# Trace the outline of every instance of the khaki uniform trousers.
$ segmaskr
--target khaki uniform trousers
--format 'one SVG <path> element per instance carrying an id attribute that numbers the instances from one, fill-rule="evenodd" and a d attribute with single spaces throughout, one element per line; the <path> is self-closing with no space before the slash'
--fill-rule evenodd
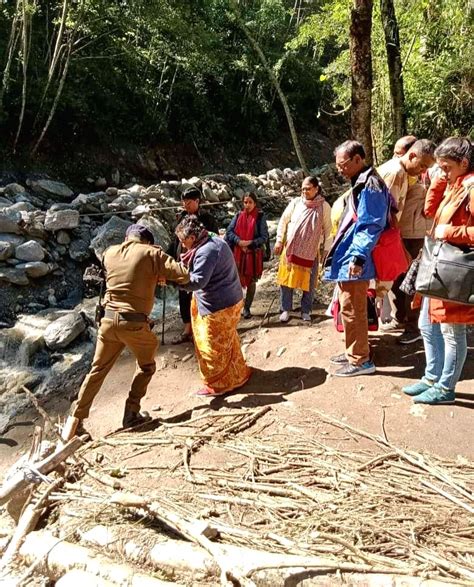
<path id="1" fill-rule="evenodd" d="M 341 317 L 344 329 L 345 338 L 346 354 L 348 361 L 354 365 L 360 365 L 370 359 L 370 352 L 368 336 L 367 293 L 369 281 L 365 280 L 352 280 L 354 281 L 337 282 L 340 289 L 339 298 L 341 313 Z"/>
<path id="2" fill-rule="evenodd" d="M 156 369 L 155 356 L 158 345 L 157 339 L 147 322 L 132 322 L 120 320 L 117 313 L 114 320 L 102 318 L 98 333 L 97 343 L 91 369 L 82 384 L 77 400 L 72 404 L 71 415 L 82 420 L 88 417 L 90 409 L 94 399 L 101 387 L 106 376 L 125 347 L 133 353 L 136 359 L 136 370 L 131 385 L 125 409 L 135 412 L 139 412 L 141 399 L 145 396 L 148 385 Z"/>

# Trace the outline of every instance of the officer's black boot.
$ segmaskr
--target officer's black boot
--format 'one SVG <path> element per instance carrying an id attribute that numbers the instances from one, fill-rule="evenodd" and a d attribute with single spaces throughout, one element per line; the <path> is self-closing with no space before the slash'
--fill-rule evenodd
<path id="1" fill-rule="evenodd" d="M 129 428 L 137 426 L 151 420 L 151 416 L 146 412 L 135 412 L 125 408 L 124 414 L 122 422 L 122 428 Z"/>

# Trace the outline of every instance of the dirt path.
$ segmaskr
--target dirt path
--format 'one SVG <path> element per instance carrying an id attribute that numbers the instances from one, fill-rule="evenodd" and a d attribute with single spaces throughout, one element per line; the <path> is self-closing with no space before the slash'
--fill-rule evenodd
<path id="1" fill-rule="evenodd" d="M 246 356 L 255 373 L 249 383 L 238 392 L 210 400 L 192 396 L 201 384 L 191 343 L 178 346 L 166 345 L 158 350 L 157 371 L 142 406 L 155 417 L 167 417 L 188 412 L 206 406 L 216 410 L 223 406 L 233 408 L 271 405 L 274 416 L 287 431 L 303 435 L 311 431 L 311 414 L 318 410 L 345 420 L 352 425 L 372 433 L 381 434 L 383 426 L 390 441 L 400 446 L 455 458 L 459 454 L 474 460 L 474 445 L 472 441 L 472 409 L 474 405 L 474 368 L 472 340 L 462 380 L 459 385 L 456 404 L 451 406 L 426 407 L 416 406 L 401 391 L 402 386 L 420 377 L 424 367 L 424 355 L 421 343 L 404 347 L 397 345 L 394 336 L 376 333 L 371 339 L 374 346 L 377 375 L 344 379 L 332 377 L 329 357 L 343 351 L 342 339 L 324 315 L 324 306 L 315 304 L 312 325 L 303 324 L 296 311 L 288 325 L 281 325 L 278 320 L 278 300 L 273 301 L 270 322 L 259 328 L 263 316 L 276 292 L 272 270 L 258 289 L 252 319 L 239 323 Z M 124 355 L 109 376 L 95 402 L 87 426 L 95 438 L 119 428 L 128 384 L 134 369 L 132 356 Z M 34 422 L 39 420 L 34 411 L 17 419 L 0 441 L 0 468 L 4 469 L 16 460 L 29 444 Z M 64 414 L 69 406 L 69 398 L 55 398 L 45 406 L 51 414 Z M 173 333 L 168 331 L 166 340 L 171 340 Z"/>

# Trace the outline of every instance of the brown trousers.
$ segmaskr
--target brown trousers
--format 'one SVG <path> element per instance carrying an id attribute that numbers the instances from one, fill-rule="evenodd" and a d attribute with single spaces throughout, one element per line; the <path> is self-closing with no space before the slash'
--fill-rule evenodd
<path id="1" fill-rule="evenodd" d="M 362 280 L 353 280 L 355 281 L 338 282 L 340 290 L 339 301 L 341 309 L 341 317 L 344 329 L 345 336 L 346 356 L 350 363 L 354 365 L 359 365 L 369 360 L 370 356 L 370 351 L 368 337 L 367 292 L 370 281 Z"/>
<path id="2" fill-rule="evenodd" d="M 141 400 L 146 393 L 147 387 L 156 369 L 155 358 L 158 342 L 148 323 L 144 322 L 131 322 L 119 320 L 117 314 L 115 320 L 102 319 L 99 329 L 95 353 L 90 371 L 83 382 L 77 400 L 72 404 L 71 415 L 82 420 L 88 417 L 91 406 L 106 377 L 124 348 L 127 347 L 134 355 L 136 359 L 136 370 L 131 385 L 125 408 L 134 412 L 139 412 Z"/>

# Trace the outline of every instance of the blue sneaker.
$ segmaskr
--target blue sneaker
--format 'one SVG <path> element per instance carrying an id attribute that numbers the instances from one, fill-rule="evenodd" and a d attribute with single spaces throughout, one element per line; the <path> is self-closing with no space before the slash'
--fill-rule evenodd
<path id="1" fill-rule="evenodd" d="M 427 390 L 422 393 L 418 395 L 414 398 L 414 403 L 423 404 L 433 405 L 448 404 L 453 404 L 455 401 L 455 394 L 454 390 L 447 390 L 436 384 L 435 384 Z"/>
<path id="2" fill-rule="evenodd" d="M 422 379 L 421 380 L 412 385 L 406 386 L 402 388 L 402 392 L 410 396 L 416 396 L 428 390 L 433 386 L 434 382 L 430 382 L 426 380 Z"/>
<path id="3" fill-rule="evenodd" d="M 351 377 L 361 375 L 369 375 L 375 373 L 376 369 L 375 364 L 371 361 L 367 361 L 360 365 L 355 365 L 348 363 L 339 369 L 334 373 L 335 376 L 344 377 Z"/>

